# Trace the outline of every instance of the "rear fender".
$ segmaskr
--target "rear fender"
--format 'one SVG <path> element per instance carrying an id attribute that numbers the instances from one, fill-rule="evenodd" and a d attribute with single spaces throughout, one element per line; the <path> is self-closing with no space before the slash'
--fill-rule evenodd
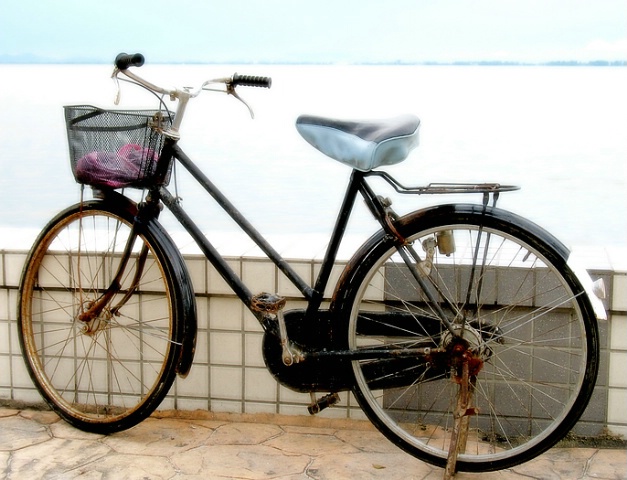
<path id="1" fill-rule="evenodd" d="M 602 279 L 595 281 L 593 281 L 585 267 L 581 263 L 580 261 L 569 257 L 567 263 L 569 267 L 573 272 L 585 290 L 598 320 L 607 320 L 607 313 L 602 301 L 605 297 L 605 285 Z"/>
<path id="2" fill-rule="evenodd" d="M 599 283 L 594 283 L 585 268 L 572 259 L 570 250 L 561 242 L 546 230 L 534 223 L 516 214 L 500 209 L 473 204 L 452 204 L 430 207 L 410 213 L 400 218 L 394 225 L 403 236 L 407 226 L 418 221 L 424 222 L 426 228 L 445 220 L 453 214 L 457 216 L 470 216 L 484 215 L 488 225 L 494 221 L 506 222 L 511 229 L 522 238 L 532 235 L 540 239 L 552 249 L 548 252 L 549 260 L 558 265 L 563 265 L 569 268 L 585 290 L 595 314 L 598 319 L 606 319 L 607 315 L 602 302 L 596 293 L 602 289 Z M 362 245 L 348 262 L 338 282 L 330 308 L 332 312 L 339 313 L 343 316 L 350 314 L 351 300 L 352 286 L 356 280 L 358 270 L 376 258 L 375 251 L 380 247 L 382 242 L 386 242 L 386 248 L 393 247 L 394 239 L 386 234 L 383 230 L 379 230 Z"/>

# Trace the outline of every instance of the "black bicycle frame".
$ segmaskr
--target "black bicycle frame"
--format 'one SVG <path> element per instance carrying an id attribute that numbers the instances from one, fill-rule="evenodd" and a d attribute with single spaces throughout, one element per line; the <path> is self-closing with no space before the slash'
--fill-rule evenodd
<path id="1" fill-rule="evenodd" d="M 308 314 L 317 311 L 322 301 L 338 251 L 346 230 L 347 226 L 358 192 L 370 191 L 364 181 L 365 173 L 354 170 L 350 178 L 346 192 L 315 284 L 312 288 L 303 279 L 268 242 L 217 187 L 176 144 L 171 144 L 172 157 L 178 161 L 247 235 L 259 246 L 264 253 L 303 295 L 308 302 Z M 255 315 L 259 316 L 250 308 L 253 294 L 219 253 L 181 206 L 178 201 L 164 185 L 158 189 L 158 196 L 175 217 L 195 241 L 203 253 L 234 292 Z M 366 195 L 367 203 L 371 195 Z"/>
<path id="2" fill-rule="evenodd" d="M 312 288 L 266 240 L 232 203 L 183 151 L 174 140 L 168 138 L 159 161 L 157 175 L 159 186 L 152 188 L 148 203 L 152 202 L 154 212 L 158 211 L 155 206 L 160 199 L 195 241 L 203 253 L 234 292 L 265 328 L 266 315 L 257 311 L 252 306 L 254 295 L 219 253 L 181 206 L 178 200 L 165 186 L 170 167 L 177 160 L 218 204 L 264 253 L 302 294 L 308 303 L 306 314 L 310 319 L 318 312 L 342 241 L 358 194 L 362 196 L 367 206 L 384 231 L 396 240 L 398 250 L 422 290 L 430 301 L 439 308 L 437 313 L 442 323 L 453 335 L 457 336 L 452 323 L 437 302 L 414 266 L 423 260 L 399 233 L 394 224 L 396 217 L 388 202 L 375 194 L 364 178 L 370 176 L 380 177 L 400 193 L 414 194 L 481 193 L 484 199 L 483 204 L 486 208 L 491 194 L 495 205 L 499 192 L 515 190 L 519 187 L 496 184 L 431 184 L 425 187 L 406 187 L 384 172 L 353 170 L 335 224 L 317 279 Z"/>
<path id="3" fill-rule="evenodd" d="M 312 288 L 266 240 L 216 186 L 180 148 L 175 140 L 167 139 L 157 166 L 156 183 L 150 190 L 145 202 L 140 203 L 132 237 L 139 233 L 143 223 L 158 218 L 162 202 L 191 236 L 205 256 L 236 295 L 254 315 L 268 335 L 264 336 L 264 359 L 272 374 L 283 384 L 298 391 L 339 391 L 350 387 L 352 376 L 348 361 L 359 359 L 418 359 L 443 353 L 443 349 L 427 345 L 416 345 L 412 348 L 386 346 L 375 348 L 352 350 L 342 341 L 334 340 L 332 312 L 320 309 L 325 291 L 358 194 L 362 196 L 367 206 L 385 233 L 393 242 L 427 300 L 434 305 L 438 328 L 444 327 L 455 337 L 461 336 L 453 324 L 454 319 L 445 313 L 435 296 L 439 289 L 434 283 L 435 295 L 420 274 L 417 267 L 423 260 L 418 253 L 396 228 L 397 215 L 391 208 L 391 202 L 375 194 L 365 179 L 370 176 L 382 178 L 399 193 L 416 194 L 460 193 L 482 193 L 484 197 L 484 212 L 491 194 L 496 202 L 499 192 L 516 188 L 494 184 L 432 184 L 425 187 L 405 187 L 385 173 L 373 171 L 363 172 L 353 169 L 319 273 Z M 252 240 L 302 294 L 307 303 L 307 310 L 274 311 L 258 307 L 259 295 L 254 295 L 180 205 L 180 201 L 166 187 L 171 167 L 176 160 Z M 300 361 L 298 369 L 285 362 L 285 351 L 291 356 L 293 347 Z M 336 372 L 323 379 L 317 374 L 322 371 Z M 287 316 L 292 326 L 297 322 L 299 327 L 292 327 L 288 338 Z M 124 255 L 129 256 L 133 245 L 130 239 Z M 449 305 L 454 317 L 458 315 L 454 305 Z M 424 325 L 431 324 L 434 318 L 424 319 Z M 96 303 L 94 309 L 104 305 L 104 300 Z M 403 385 L 404 379 L 399 379 L 395 386 Z M 125 268 L 122 261 L 118 277 Z M 112 296 L 106 291 L 105 298 Z"/>

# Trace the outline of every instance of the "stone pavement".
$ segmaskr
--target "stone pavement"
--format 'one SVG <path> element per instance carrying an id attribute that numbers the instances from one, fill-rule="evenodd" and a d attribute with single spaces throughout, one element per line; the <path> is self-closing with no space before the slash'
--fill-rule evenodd
<path id="1" fill-rule="evenodd" d="M 235 479 L 324 480 L 411 479 L 434 480 L 443 478 L 443 470 L 423 463 L 397 449 L 366 422 L 300 417 L 252 415 L 214 414 L 206 412 L 159 413 L 130 430 L 107 436 L 84 433 L 71 427 L 49 411 L 23 410 L 0 408 L 0 479 L 79 479 L 90 480 L 113 479 Z M 458 473 L 455 480 L 538 479 L 626 479 L 627 475 L 627 449 L 555 448 L 536 459 L 509 470 L 480 474 Z"/>

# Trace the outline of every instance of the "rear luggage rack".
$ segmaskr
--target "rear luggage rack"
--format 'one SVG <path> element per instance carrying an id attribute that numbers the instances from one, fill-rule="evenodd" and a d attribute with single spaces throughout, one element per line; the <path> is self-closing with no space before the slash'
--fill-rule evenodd
<path id="1" fill-rule="evenodd" d="M 386 172 L 378 171 L 368 171 L 365 176 L 376 176 L 381 177 L 391 185 L 398 193 L 405 194 L 452 194 L 475 193 L 491 194 L 519 190 L 521 187 L 514 185 L 504 185 L 497 183 L 482 183 L 478 184 L 466 183 L 431 183 L 425 186 L 420 186 L 408 187 L 403 185 Z"/>

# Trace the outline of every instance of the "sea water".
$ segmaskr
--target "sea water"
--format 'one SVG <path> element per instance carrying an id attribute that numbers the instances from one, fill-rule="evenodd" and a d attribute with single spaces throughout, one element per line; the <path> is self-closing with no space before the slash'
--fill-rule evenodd
<path id="1" fill-rule="evenodd" d="M 495 182 L 521 185 L 521 191 L 501 195 L 498 205 L 533 220 L 570 246 L 627 246 L 627 173 L 627 68 L 615 67 L 265 65 L 146 65 L 136 72 L 162 86 L 199 86 L 205 79 L 228 76 L 234 73 L 272 76 L 272 89 L 242 88 L 237 90 L 255 111 L 254 121 L 244 105 L 228 96 L 207 91 L 190 103 L 182 132 L 181 146 L 261 232 L 279 242 L 284 237 L 295 243 L 329 235 L 351 171 L 314 150 L 299 137 L 293 125 L 298 115 L 304 113 L 351 119 L 381 118 L 412 112 L 421 118 L 420 145 L 404 163 L 385 169 L 406 185 L 424 185 L 433 182 Z M 56 212 L 81 198 L 70 169 L 62 105 L 91 104 L 112 109 L 118 86 L 110 77 L 111 69 L 108 65 L 0 65 L 0 100 L 4 110 L 0 118 L 2 149 L 0 156 L 0 248 L 29 248 L 34 236 Z M 215 232 L 223 242 L 232 243 L 237 228 L 180 169 L 172 187 L 203 230 Z M 119 108 L 157 107 L 159 99 L 123 82 Z M 392 198 L 400 212 L 449 201 L 481 201 L 481 197 L 413 197 Z M 376 228 L 361 204 L 348 232 L 364 238 Z M 181 229 L 166 215 L 163 220 L 174 233 Z M 391 192 L 377 183 L 385 196 Z"/>

